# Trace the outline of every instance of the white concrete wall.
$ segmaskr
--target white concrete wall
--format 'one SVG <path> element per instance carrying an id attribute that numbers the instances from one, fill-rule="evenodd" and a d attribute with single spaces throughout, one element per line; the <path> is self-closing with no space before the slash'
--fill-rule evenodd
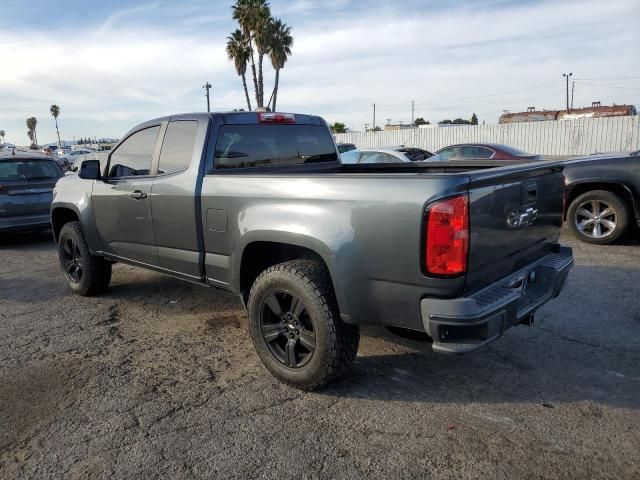
<path id="1" fill-rule="evenodd" d="M 631 151 L 640 150 L 640 115 L 635 116 L 521 123 L 492 125 L 437 127 L 405 130 L 359 133 L 336 134 L 336 141 L 353 143 L 360 148 L 403 145 L 419 147 L 432 151 L 452 144 L 472 142 L 487 143 L 504 143 L 531 153 L 546 155 L 575 155 L 614 151 Z"/>

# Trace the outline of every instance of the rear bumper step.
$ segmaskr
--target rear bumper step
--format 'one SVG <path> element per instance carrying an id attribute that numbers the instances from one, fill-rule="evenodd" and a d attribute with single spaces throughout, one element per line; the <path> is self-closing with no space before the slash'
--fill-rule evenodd
<path id="1" fill-rule="evenodd" d="M 574 263 L 571 247 L 560 247 L 558 253 L 549 254 L 517 272 L 470 296 L 453 299 L 440 299 L 426 298 L 421 301 L 422 320 L 426 331 L 434 340 L 433 350 L 440 353 L 457 354 L 464 353 L 474 350 L 499 337 L 509 328 L 522 323 L 532 325 L 533 315 L 538 308 L 551 299 L 557 297 L 564 286 L 569 272 Z"/>

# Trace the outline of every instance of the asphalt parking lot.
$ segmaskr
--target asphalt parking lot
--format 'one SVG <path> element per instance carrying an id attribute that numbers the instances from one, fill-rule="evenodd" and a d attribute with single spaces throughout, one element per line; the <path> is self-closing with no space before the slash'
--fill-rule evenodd
<path id="1" fill-rule="evenodd" d="M 296 478 L 300 479 L 419 478 L 429 479 L 640 478 L 640 243 L 598 247 L 578 243 L 565 236 L 564 241 L 574 247 L 576 264 L 563 295 L 539 311 L 535 328 L 517 327 L 488 347 L 467 356 L 451 357 L 432 354 L 428 343 L 404 340 L 395 343 L 375 331 L 367 331 L 349 379 L 319 393 L 303 393 L 276 382 L 260 364 L 245 330 L 246 318 L 234 296 L 122 265 L 115 266 L 111 290 L 98 298 L 82 298 L 69 294 L 61 279 L 52 242 L 48 234 L 3 236 L 0 245 L 0 477 L 28 479 L 63 478 Z"/>

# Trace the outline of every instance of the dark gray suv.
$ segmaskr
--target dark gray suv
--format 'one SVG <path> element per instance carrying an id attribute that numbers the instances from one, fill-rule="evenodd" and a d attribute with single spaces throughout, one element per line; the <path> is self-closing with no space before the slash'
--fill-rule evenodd
<path id="1" fill-rule="evenodd" d="M 31 154 L 0 155 L 0 232 L 26 230 L 34 230 L 48 228 L 50 224 L 49 210 L 51 205 L 53 188 L 58 179 L 62 177 L 63 173 L 55 161 L 48 157 Z"/>

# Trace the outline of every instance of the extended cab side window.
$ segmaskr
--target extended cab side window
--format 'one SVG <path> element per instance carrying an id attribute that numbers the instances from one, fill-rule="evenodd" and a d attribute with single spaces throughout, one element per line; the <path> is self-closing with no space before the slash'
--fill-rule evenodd
<path id="1" fill-rule="evenodd" d="M 272 125 L 258 124 L 256 125 L 222 125 L 219 130 L 215 149 L 214 168 L 220 169 L 292 165 L 323 162 L 334 162 L 338 160 L 336 148 L 329 131 L 325 126 L 307 125 Z"/>
<path id="2" fill-rule="evenodd" d="M 111 155 L 110 159 L 108 177 L 124 177 L 149 175 L 152 163 L 153 153 L 160 128 L 160 126 L 156 126 L 141 130 L 128 137 Z"/>
<path id="3" fill-rule="evenodd" d="M 185 170 L 190 165 L 195 145 L 196 136 L 198 125 L 198 121 L 184 121 L 180 120 L 170 122 L 167 127 L 162 146 L 159 161 L 158 174 L 167 174 Z"/>

